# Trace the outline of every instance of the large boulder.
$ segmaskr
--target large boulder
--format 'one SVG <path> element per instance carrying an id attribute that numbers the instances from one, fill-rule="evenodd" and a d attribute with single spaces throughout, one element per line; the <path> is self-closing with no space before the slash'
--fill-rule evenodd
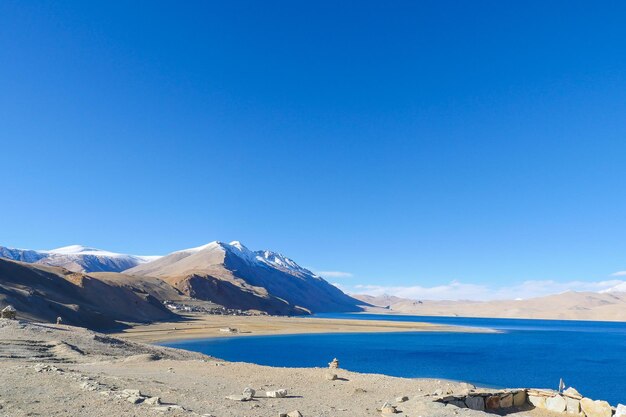
<path id="1" fill-rule="evenodd" d="M 466 408 L 465 401 L 455 399 L 447 402 L 448 405 L 455 406 L 459 408 Z"/>
<path id="2" fill-rule="evenodd" d="M 266 397 L 271 398 L 283 398 L 287 396 L 287 390 L 285 389 L 278 389 L 280 390 L 268 391 L 266 393 Z"/>
<path id="3" fill-rule="evenodd" d="M 500 396 L 496 395 L 491 395 L 493 396 L 488 396 L 485 400 L 485 409 L 489 410 L 493 410 L 501 408 L 500 407 Z"/>
<path id="4" fill-rule="evenodd" d="M 580 400 L 568 397 L 565 397 L 566 403 L 566 411 L 568 414 L 575 415 L 581 415 L 581 413 Z"/>
<path id="5" fill-rule="evenodd" d="M 575 388 L 571 387 L 570 387 L 563 391 L 563 394 L 564 396 L 579 400 L 583 398 L 583 397 Z"/>
<path id="6" fill-rule="evenodd" d="M 500 395 L 500 408 L 509 408 L 513 407 L 513 394 L 511 393 L 505 393 Z"/>
<path id="7" fill-rule="evenodd" d="M 566 401 L 562 396 L 558 395 L 557 396 L 549 397 L 546 400 L 546 409 L 554 412 L 561 413 L 565 412 L 566 408 Z"/>
<path id="8" fill-rule="evenodd" d="M 485 404 L 484 399 L 480 396 L 474 396 L 470 397 L 467 397 L 465 401 L 466 406 L 470 409 L 482 411 L 485 410 Z"/>
<path id="9" fill-rule="evenodd" d="M 530 395 L 528 395 L 528 400 L 530 404 L 537 408 L 544 409 L 546 408 L 546 397 L 542 396 Z"/>
<path id="10" fill-rule="evenodd" d="M 616 411 L 614 415 L 614 417 L 626 417 L 626 406 L 621 404 L 618 404 L 617 408 L 616 406 Z"/>
<path id="11" fill-rule="evenodd" d="M 580 402 L 581 408 L 587 417 L 612 417 L 612 411 L 611 407 L 609 403 L 605 401 L 597 400 L 595 401 L 588 398 L 583 398 Z"/>
<path id="12" fill-rule="evenodd" d="M 513 403 L 515 407 L 519 407 L 523 406 L 526 402 L 527 400 L 527 396 L 526 391 L 519 391 L 513 394 Z"/>
<path id="13" fill-rule="evenodd" d="M 253 388 L 249 387 L 246 387 L 243 391 L 242 395 L 248 399 L 248 400 L 252 400 L 256 393 L 256 392 Z"/>

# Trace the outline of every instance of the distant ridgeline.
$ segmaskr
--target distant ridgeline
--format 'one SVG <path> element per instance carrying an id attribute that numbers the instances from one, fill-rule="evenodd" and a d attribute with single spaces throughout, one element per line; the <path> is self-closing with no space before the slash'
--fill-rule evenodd
<path id="1" fill-rule="evenodd" d="M 129 255 L 75 245 L 48 251 L 0 248 L 0 307 L 11 303 L 17 308 L 18 317 L 54 321 L 60 315 L 65 323 L 97 328 L 116 326 L 123 322 L 149 322 L 157 320 L 170 320 L 178 316 L 165 305 L 192 305 L 194 311 L 204 311 L 219 307 L 224 312 L 242 310 L 251 312 L 281 315 L 298 315 L 322 312 L 342 312 L 359 311 L 364 303 L 349 296 L 323 279 L 286 257 L 272 251 L 251 251 L 239 242 L 226 243 L 212 242 L 204 246 L 178 251 L 162 257 Z"/>

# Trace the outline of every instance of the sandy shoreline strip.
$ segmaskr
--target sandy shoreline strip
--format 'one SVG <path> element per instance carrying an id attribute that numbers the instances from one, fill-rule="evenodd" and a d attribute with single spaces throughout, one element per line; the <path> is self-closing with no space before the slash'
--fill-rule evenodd
<path id="1" fill-rule="evenodd" d="M 229 316 L 198 314 L 187 314 L 182 321 L 136 325 L 114 335 L 140 342 L 151 343 L 219 337 L 236 337 L 266 335 L 308 334 L 333 333 L 371 333 L 398 332 L 456 332 L 479 333 L 492 333 L 497 331 L 490 329 L 443 325 L 426 323 L 377 320 L 333 319 L 302 317 L 257 316 Z M 227 327 L 238 329 L 238 333 L 226 333 L 219 330 Z"/>

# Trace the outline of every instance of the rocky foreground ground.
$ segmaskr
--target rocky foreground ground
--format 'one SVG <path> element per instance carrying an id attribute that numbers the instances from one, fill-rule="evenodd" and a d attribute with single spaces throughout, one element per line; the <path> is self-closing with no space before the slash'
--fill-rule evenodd
<path id="1" fill-rule="evenodd" d="M 383 404 L 388 403 L 387 412 L 394 408 L 397 416 L 422 417 L 455 416 L 487 416 L 492 414 L 433 401 L 447 395 L 467 393 L 473 387 L 463 383 L 426 379 L 408 379 L 322 368 L 275 368 L 242 363 L 231 363 L 196 353 L 133 342 L 74 327 L 1 319 L 0 324 L 0 416 L 201 416 L 228 417 L 317 416 L 338 417 L 381 416 Z M 546 417 L 563 415 L 525 405 L 520 408 L 502 409 L 493 412 L 501 415 Z M 249 390 L 242 396 L 244 389 L 250 387 L 256 392 Z M 286 396 L 280 398 L 281 390 L 286 390 Z"/>

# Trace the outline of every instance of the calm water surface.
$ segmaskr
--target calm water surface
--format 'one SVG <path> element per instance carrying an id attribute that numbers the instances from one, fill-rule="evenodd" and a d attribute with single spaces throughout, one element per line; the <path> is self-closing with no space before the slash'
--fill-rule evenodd
<path id="1" fill-rule="evenodd" d="M 503 332 L 494 334 L 452 333 L 326 334 L 278 336 L 255 336 L 236 338 L 221 338 L 169 343 L 165 345 L 204 353 L 231 361 L 242 361 L 273 366 L 302 367 L 324 367 L 334 356 L 339 359 L 342 368 L 360 372 L 380 373 L 394 376 L 442 378 L 465 381 L 484 386 L 503 387 L 541 387 L 556 388 L 560 378 L 587 396 L 596 399 L 604 399 L 613 404 L 626 403 L 626 323 L 511 319 L 497 319 L 351 314 L 324 314 L 317 317 L 368 319 L 400 321 L 418 321 L 443 324 L 495 328 Z"/>

